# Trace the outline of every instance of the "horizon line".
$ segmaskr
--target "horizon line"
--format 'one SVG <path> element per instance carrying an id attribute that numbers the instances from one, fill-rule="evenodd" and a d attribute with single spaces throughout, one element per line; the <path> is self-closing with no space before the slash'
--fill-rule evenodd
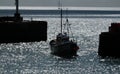
<path id="1" fill-rule="evenodd" d="M 67 9 L 68 10 L 109 10 L 120 11 L 120 7 L 64 7 L 66 6 L 62 7 L 64 11 L 65 10 Z M 57 7 L 51 7 L 53 6 L 49 7 L 45 6 L 47 7 L 43 6 L 45 7 L 39 6 L 20 6 L 19 9 L 22 10 L 57 10 L 59 8 Z M 15 9 L 15 6 L 0 6 L 0 9 L 5 9 L 3 10 L 11 9 L 9 10 Z"/>

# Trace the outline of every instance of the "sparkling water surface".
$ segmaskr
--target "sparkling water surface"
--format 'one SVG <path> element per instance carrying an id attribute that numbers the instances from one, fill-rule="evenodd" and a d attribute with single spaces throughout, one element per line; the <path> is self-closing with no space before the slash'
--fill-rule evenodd
<path id="1" fill-rule="evenodd" d="M 80 50 L 78 52 L 78 57 L 70 59 L 61 58 L 61 57 L 54 56 L 50 54 L 49 41 L 54 38 L 57 33 L 60 32 L 60 19 L 58 18 L 40 18 L 36 17 L 38 18 L 34 18 L 31 20 L 43 20 L 48 21 L 48 40 L 45 42 L 38 42 L 20 43 L 15 43 L 1 44 L 0 47 L 0 74 L 119 74 L 120 72 L 120 59 L 115 59 L 107 58 L 103 59 L 99 57 L 97 51 L 98 53 L 99 34 L 102 32 L 108 31 L 108 27 L 110 26 L 111 22 L 120 22 L 120 18 L 70 18 L 69 20 L 71 24 L 72 31 L 76 39 L 77 39 L 78 45 L 80 48 Z M 63 19 L 63 23 L 65 20 L 66 19 Z M 31 19 L 29 18 L 24 18 L 27 19 Z"/>

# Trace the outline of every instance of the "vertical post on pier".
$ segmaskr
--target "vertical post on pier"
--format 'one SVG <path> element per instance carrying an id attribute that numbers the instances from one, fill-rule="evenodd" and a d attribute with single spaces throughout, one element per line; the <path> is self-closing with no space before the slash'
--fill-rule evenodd
<path id="1" fill-rule="evenodd" d="M 16 3 L 16 14 L 18 14 L 18 11 L 19 9 L 18 10 L 19 2 L 18 0 L 14 0 L 16 1 L 15 5 Z"/>
<path id="2" fill-rule="evenodd" d="M 15 0 L 16 10 L 15 15 L 14 13 L 15 21 L 22 21 L 24 19 L 20 16 L 19 9 L 19 0 Z"/>
<path id="3" fill-rule="evenodd" d="M 15 17 L 18 18 L 20 17 L 19 10 L 19 0 L 15 0 L 16 10 Z"/>

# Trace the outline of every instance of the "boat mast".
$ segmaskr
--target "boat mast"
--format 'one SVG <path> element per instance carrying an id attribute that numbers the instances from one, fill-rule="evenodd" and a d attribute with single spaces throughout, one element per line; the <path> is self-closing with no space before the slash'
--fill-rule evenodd
<path id="1" fill-rule="evenodd" d="M 60 12 L 60 16 L 61 20 L 60 18 L 61 30 L 61 34 L 63 32 L 62 29 L 62 4 L 60 0 L 59 1 L 59 6 Z"/>
<path id="2" fill-rule="evenodd" d="M 61 34 L 62 32 L 62 7 L 61 9 Z"/>

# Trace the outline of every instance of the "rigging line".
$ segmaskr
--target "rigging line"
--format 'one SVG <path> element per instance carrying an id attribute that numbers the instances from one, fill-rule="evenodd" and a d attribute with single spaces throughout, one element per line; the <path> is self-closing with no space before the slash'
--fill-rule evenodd
<path id="1" fill-rule="evenodd" d="M 57 27 L 55 27 L 54 36 L 55 38 L 56 34 L 56 33 L 60 33 L 57 31 Z"/>
<path id="2" fill-rule="evenodd" d="M 66 8 L 66 19 L 68 19 L 68 8 Z"/>
<path id="3" fill-rule="evenodd" d="M 61 3 L 60 0 L 58 2 L 58 9 L 62 8 L 61 7 Z"/>
<path id="4" fill-rule="evenodd" d="M 74 41 L 74 38 L 71 27 L 70 26 L 69 24 L 70 31 L 73 39 Z"/>
<path id="5" fill-rule="evenodd" d="M 62 25 L 64 25 L 63 30 L 64 33 L 66 29 L 66 21 L 65 24 Z"/>

